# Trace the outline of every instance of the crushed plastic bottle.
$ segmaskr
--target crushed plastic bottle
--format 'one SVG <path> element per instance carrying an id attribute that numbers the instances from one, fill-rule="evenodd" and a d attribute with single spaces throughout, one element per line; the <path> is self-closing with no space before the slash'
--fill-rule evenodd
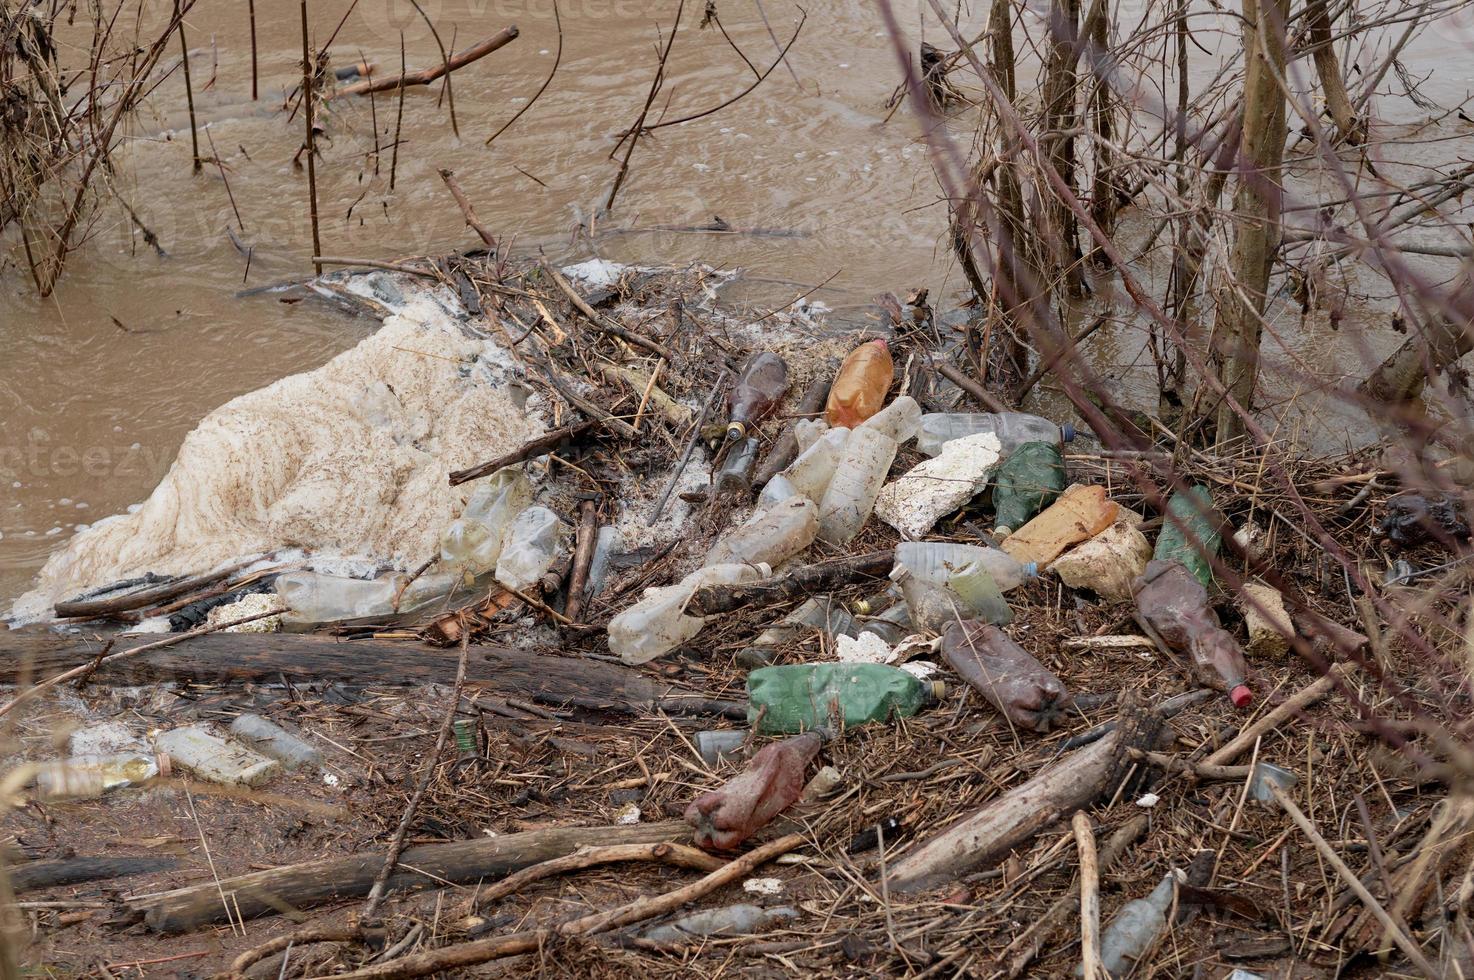
<path id="1" fill-rule="evenodd" d="M 1457 498 L 1450 495 L 1413 492 L 1409 491 L 1393 495 L 1386 500 L 1387 510 L 1377 529 L 1378 536 L 1386 538 L 1399 548 L 1412 548 L 1431 540 L 1449 548 L 1455 541 L 1467 541 L 1472 533 Z"/>
<path id="2" fill-rule="evenodd" d="M 961 508 L 986 488 L 989 477 L 1000 460 L 998 439 L 993 433 L 982 433 L 949 442 L 939 456 L 922 462 L 898 479 L 885 486 L 876 498 L 875 514 L 907 538 L 919 539 L 943 517 Z"/>
<path id="3" fill-rule="evenodd" d="M 750 357 L 728 395 L 728 420 L 725 439 L 730 442 L 747 438 L 753 426 L 773 411 L 788 390 L 790 382 L 786 364 L 780 356 L 771 352 L 761 352 Z"/>
<path id="4" fill-rule="evenodd" d="M 851 431 L 842 455 L 820 503 L 818 538 L 837 547 L 846 545 L 858 534 L 869 517 L 897 451 L 897 443 L 880 431 L 862 428 Z"/>
<path id="5" fill-rule="evenodd" d="M 967 565 L 942 583 L 918 577 L 904 565 L 898 564 L 893 567 L 890 577 L 900 587 L 913 627 L 931 633 L 940 633 L 956 621 L 982 618 L 998 623 L 1008 623 L 1013 614 L 986 569 L 976 564 Z M 962 590 L 969 592 L 965 598 Z"/>
<path id="6" fill-rule="evenodd" d="M 1038 566 L 1031 562 L 1022 562 L 1000 549 L 949 542 L 900 542 L 895 549 L 895 563 L 906 565 L 914 574 L 925 580 L 941 584 L 949 580 L 952 575 L 970 564 L 977 564 L 987 570 L 1000 590 L 1006 592 L 1037 576 Z"/>
<path id="7" fill-rule="evenodd" d="M 817 504 L 821 502 L 843 455 L 851 430 L 847 428 L 834 428 L 824 432 L 785 469 L 766 486 L 759 499 L 759 507 L 777 501 L 771 499 L 775 492 L 771 484 L 781 478 L 796 493 L 801 494 Z"/>
<path id="8" fill-rule="evenodd" d="M 444 570 L 460 570 L 468 581 L 494 570 L 501 552 L 507 531 L 515 517 L 530 505 L 532 496 L 530 484 L 521 468 L 509 467 L 498 471 L 478 484 L 469 497 L 460 517 L 447 526 L 441 537 L 440 567 Z"/>
<path id="9" fill-rule="evenodd" d="M 856 636 L 860 631 L 860 626 L 840 602 L 827 596 L 810 598 L 778 622 L 762 631 L 750 645 L 738 654 L 739 662 L 763 667 L 770 662 L 773 648 L 819 631 L 834 642 L 841 636 Z"/>
<path id="10" fill-rule="evenodd" d="M 751 491 L 754 472 L 762 443 L 755 435 L 730 443 L 725 457 L 713 478 L 714 489 L 719 493 L 736 494 L 746 494 Z"/>
<path id="11" fill-rule="evenodd" d="M 1045 567 L 1071 546 L 1099 534 L 1116 521 L 1120 513 L 1118 505 L 1107 498 L 1105 488 L 1097 485 L 1075 485 L 1068 489 L 1050 506 L 1002 542 L 1001 548 L 1021 561 L 1033 561 Z"/>
<path id="12" fill-rule="evenodd" d="M 887 406 L 860 424 L 859 428 L 868 428 L 880 431 L 899 444 L 903 444 L 917 435 L 922 417 L 920 405 L 910 395 L 900 395 Z"/>
<path id="13" fill-rule="evenodd" d="M 983 622 L 952 623 L 942 635 L 941 656 L 950 667 L 1015 725 L 1043 734 L 1063 720 L 1070 698 L 1063 683 L 997 626 Z"/>
<path id="14" fill-rule="evenodd" d="M 939 682 L 924 682 L 908 672 L 887 665 L 822 663 L 763 667 L 748 673 L 748 721 L 760 734 L 781 734 L 829 728 L 836 723 L 849 727 L 888 720 L 893 714 L 910 717 L 942 697 L 946 688 Z"/>
<path id="15" fill-rule="evenodd" d="M 734 848 L 795 802 L 804 788 L 806 772 L 826 738 L 819 731 L 809 731 L 768 745 L 755 754 L 742 771 L 719 789 L 704 794 L 691 803 L 683 817 L 695 830 L 694 837 L 696 845 L 726 850 Z"/>
<path id="16" fill-rule="evenodd" d="M 1167 925 L 1166 915 L 1173 902 L 1176 877 L 1175 873 L 1169 873 L 1146 898 L 1129 901 L 1103 931 L 1100 943 L 1100 962 L 1108 976 L 1124 976 L 1153 943 Z M 1084 976 L 1083 965 L 1076 969 L 1076 976 Z"/>
<path id="17" fill-rule="evenodd" d="M 796 496 L 753 514 L 751 518 L 722 537 L 708 552 L 705 563 L 711 565 L 726 563 L 764 563 L 774 568 L 810 547 L 818 531 L 818 508 L 805 497 Z"/>
<path id="18" fill-rule="evenodd" d="M 704 910 L 687 915 L 672 922 L 646 931 L 643 938 L 647 941 L 659 944 L 673 944 L 717 936 L 725 937 L 754 934 L 784 921 L 796 919 L 800 913 L 790 905 L 766 908 L 746 903 L 714 909 Z"/>
<path id="19" fill-rule="evenodd" d="M 242 743 L 270 758 L 278 760 L 288 769 L 307 768 L 317 768 L 322 765 L 323 757 L 321 750 L 311 745 L 292 733 L 259 715 L 248 713 L 239 716 L 230 724 L 229 733 Z"/>
<path id="20" fill-rule="evenodd" d="M 642 664 L 665 654 L 694 638 L 705 624 L 707 618 L 686 615 L 684 610 L 695 590 L 701 586 L 715 584 L 735 584 L 754 580 L 770 575 L 770 567 L 763 564 L 721 564 L 706 566 L 691 573 L 674 585 L 646 589 L 640 601 L 620 613 L 608 625 L 607 634 L 610 650 L 626 664 L 635 665 Z"/>
<path id="21" fill-rule="evenodd" d="M 995 434 L 999 440 L 1001 453 L 1005 458 L 1028 442 L 1065 443 L 1071 442 L 1075 435 L 1074 426 L 1068 423 L 1062 426 L 1036 415 L 1014 412 L 997 413 L 929 413 L 921 417 L 916 447 L 928 456 L 937 456 L 948 442 L 986 432 Z"/>
<path id="22" fill-rule="evenodd" d="M 147 752 L 133 751 L 97 756 L 82 756 L 38 765 L 35 777 L 38 797 L 46 800 L 93 799 L 119 788 L 137 785 L 157 776 L 169 776 L 169 760 L 167 755 L 156 756 Z"/>
<path id="23" fill-rule="evenodd" d="M 236 786 L 257 786 L 274 776 L 281 768 L 281 763 L 244 746 L 225 741 L 202 727 L 184 727 L 162 733 L 155 740 L 156 749 L 168 754 L 174 767 L 188 771 L 203 781 Z"/>
<path id="24" fill-rule="evenodd" d="M 1186 491 L 1173 494 L 1167 505 L 1167 515 L 1157 540 L 1153 559 L 1180 562 L 1206 587 L 1212 580 L 1212 559 L 1219 550 L 1220 536 L 1210 491 L 1204 486 L 1195 486 Z"/>
<path id="25" fill-rule="evenodd" d="M 273 587 L 289 608 L 282 615 L 284 626 L 300 629 L 313 624 L 388 615 L 393 613 L 393 601 L 407 577 L 399 573 L 387 573 L 370 580 L 335 576 L 309 571 L 295 571 L 278 576 Z M 413 607 L 401 601 L 401 611 L 407 611 Z"/>
<path id="26" fill-rule="evenodd" d="M 496 581 L 506 588 L 520 590 L 525 589 L 537 582 L 552 566 L 567 547 L 568 529 L 555 513 L 545 507 L 532 506 L 519 513 L 508 530 L 502 552 L 497 562 L 495 574 Z"/>
<path id="27" fill-rule="evenodd" d="M 1201 680 L 1208 685 L 1226 691 L 1236 707 L 1245 708 L 1252 702 L 1252 692 L 1246 682 L 1247 667 L 1242 654 L 1232 637 L 1219 627 L 1216 616 L 1209 605 L 1206 587 L 1181 562 L 1153 560 L 1133 587 L 1138 612 L 1170 648 L 1188 654 L 1197 668 Z"/>
<path id="28" fill-rule="evenodd" d="M 1152 546 L 1134 524 L 1119 520 L 1091 539 L 1065 552 L 1049 566 L 1067 586 L 1077 589 L 1089 589 L 1105 600 L 1123 600 L 1131 598 L 1131 585 L 1144 571 L 1152 556 Z"/>
<path id="29" fill-rule="evenodd" d="M 825 416 L 831 426 L 854 428 L 881 410 L 893 380 L 894 365 L 885 340 L 876 339 L 858 347 L 847 356 L 838 370 L 827 400 Z"/>
<path id="30" fill-rule="evenodd" d="M 1065 466 L 1057 444 L 1050 442 L 1030 442 L 1019 446 L 997 469 L 994 479 L 993 502 L 995 510 L 995 525 L 1002 533 L 1020 528 L 1042 509 L 1055 501 L 1065 487 Z"/>

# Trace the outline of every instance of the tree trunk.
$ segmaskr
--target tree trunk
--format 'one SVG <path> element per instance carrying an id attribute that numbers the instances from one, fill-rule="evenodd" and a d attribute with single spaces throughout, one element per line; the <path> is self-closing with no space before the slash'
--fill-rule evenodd
<path id="1" fill-rule="evenodd" d="M 1114 156 L 1110 142 L 1113 136 L 1114 95 L 1105 77 L 1114 64 L 1110 54 L 1110 21 L 1108 0 L 1093 0 L 1085 25 L 1089 61 L 1094 79 L 1091 101 L 1091 117 L 1098 138 L 1093 142 L 1094 154 L 1091 206 L 1091 216 L 1107 237 L 1114 234 L 1119 192 L 1115 182 Z M 1105 264 L 1105 257 L 1101 250 L 1095 249 L 1092 254 L 1097 264 Z"/>
<path id="2" fill-rule="evenodd" d="M 1279 243 L 1281 222 L 1281 189 L 1278 183 L 1286 136 L 1286 99 L 1280 83 L 1285 67 L 1285 35 L 1289 0 L 1243 0 L 1246 68 L 1240 174 L 1234 208 L 1237 230 L 1230 259 L 1230 281 L 1221 293 L 1214 333 L 1218 377 L 1245 412 L 1250 411 L 1257 381 L 1261 329 L 1272 262 Z M 1243 435 L 1244 422 L 1225 401 L 1217 410 L 1217 439 L 1221 445 Z"/>
<path id="3" fill-rule="evenodd" d="M 1360 142 L 1360 127 L 1346 89 L 1333 42 L 1326 0 L 1309 0 L 1308 34 L 1315 64 L 1330 113 L 1336 129 L 1336 142 L 1344 140 L 1353 144 Z"/>
<path id="4" fill-rule="evenodd" d="M 1071 132 L 1078 127 L 1078 90 L 1076 69 L 1080 50 L 1079 37 L 1079 0 L 1052 0 L 1049 17 L 1051 40 L 1043 84 L 1043 134 L 1047 149 L 1047 162 L 1059 175 L 1065 184 L 1073 189 L 1076 161 L 1075 136 L 1062 134 Z M 1083 284 L 1079 262 L 1078 225 L 1074 214 L 1067 204 L 1051 194 L 1049 211 L 1056 274 L 1063 276 L 1071 295 L 1079 295 Z"/>
<path id="5" fill-rule="evenodd" d="M 1428 380 L 1474 349 L 1474 318 L 1463 312 L 1460 323 L 1435 310 L 1427 316 L 1423 325 L 1360 384 L 1358 390 L 1367 397 L 1389 403 L 1405 402 L 1417 398 L 1422 392 Z M 1474 302 L 1474 272 L 1468 265 L 1449 297 L 1449 305 L 1461 311 L 1468 311 Z"/>

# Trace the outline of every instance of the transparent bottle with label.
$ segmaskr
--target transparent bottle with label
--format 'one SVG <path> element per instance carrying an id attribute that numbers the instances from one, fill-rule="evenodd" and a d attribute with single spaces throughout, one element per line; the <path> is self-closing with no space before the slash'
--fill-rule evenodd
<path id="1" fill-rule="evenodd" d="M 1016 412 L 997 413 L 928 413 L 920 417 L 916 448 L 930 456 L 938 456 L 943 445 L 952 440 L 982 433 L 993 433 L 999 437 L 1002 454 L 1006 457 L 1025 443 L 1038 441 L 1056 443 L 1073 441 L 1075 430 L 1072 424 L 1061 425 L 1035 415 Z"/>
<path id="2" fill-rule="evenodd" d="M 820 524 L 819 537 L 827 543 L 839 546 L 847 545 L 859 532 L 874 509 L 875 501 L 897 452 L 897 443 L 882 431 L 860 428 L 852 431 L 820 504 Z"/>

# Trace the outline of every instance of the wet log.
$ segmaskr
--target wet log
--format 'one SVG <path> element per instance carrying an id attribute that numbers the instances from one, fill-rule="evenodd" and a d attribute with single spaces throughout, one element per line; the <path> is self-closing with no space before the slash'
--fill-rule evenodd
<path id="1" fill-rule="evenodd" d="M 170 870 L 178 866 L 178 859 L 168 856 L 115 857 L 90 856 L 60 860 L 34 861 L 13 866 L 8 869 L 11 886 L 16 893 L 51 887 L 75 884 Z"/>
<path id="2" fill-rule="evenodd" d="M 140 609 L 174 599 L 214 584 L 242 569 L 251 562 L 241 562 L 203 575 L 180 579 L 104 598 L 82 599 L 57 603 L 54 611 L 58 618 L 97 618 Z"/>
<path id="3" fill-rule="evenodd" d="M 886 576 L 894 563 L 894 550 L 888 549 L 856 557 L 800 567 L 781 576 L 740 585 L 709 585 L 697 589 L 687 607 L 689 615 L 710 616 L 732 611 L 756 603 L 769 604 L 827 591 L 868 576 Z"/>
<path id="4" fill-rule="evenodd" d="M 519 36 L 519 30 L 514 24 L 470 47 L 452 55 L 445 61 L 421 70 L 377 78 L 370 78 L 337 90 L 334 96 L 355 95 L 394 90 L 402 86 L 407 87 L 428 85 L 446 74 L 472 63 L 508 44 Z"/>
<path id="5" fill-rule="evenodd" d="M 889 868 L 888 885 L 891 891 L 913 892 L 941 884 L 999 861 L 1051 824 L 1087 806 L 1113 789 L 1131 763 L 1129 748 L 1147 749 L 1154 743 L 1163 723 L 1159 713 L 1126 705 L 1116 730 L 1101 740 L 1058 761 L 1022 785 L 997 798 L 914 848 Z"/>
<path id="6" fill-rule="evenodd" d="M 306 908 L 367 895 L 383 863 L 383 853 L 374 850 L 343 857 L 322 859 L 203 883 L 171 891 L 124 898 L 125 905 L 142 916 L 147 926 L 157 932 L 178 933 L 233 917 L 247 919 L 280 913 L 290 915 Z M 404 850 L 397 871 L 387 880 L 386 893 L 409 892 L 496 880 L 526 867 L 574 853 L 581 847 L 689 841 L 691 830 L 682 820 L 630 826 L 560 827 L 465 841 L 421 845 Z M 222 901 L 222 893 L 230 901 L 229 915 Z"/>

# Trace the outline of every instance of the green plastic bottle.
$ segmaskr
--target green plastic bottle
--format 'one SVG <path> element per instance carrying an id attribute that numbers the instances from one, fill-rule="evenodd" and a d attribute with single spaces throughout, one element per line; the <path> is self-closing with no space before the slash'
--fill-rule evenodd
<path id="1" fill-rule="evenodd" d="M 760 734 L 786 734 L 831 727 L 831 705 L 838 703 L 834 713 L 846 728 L 889 719 L 893 713 L 909 717 L 942 697 L 944 684 L 924 681 L 905 671 L 882 664 L 823 663 L 764 667 L 751 671 L 747 677 L 749 724 Z"/>
<path id="2" fill-rule="evenodd" d="M 1211 558 L 1219 551 L 1220 539 L 1211 492 L 1205 486 L 1194 486 L 1187 491 L 1175 493 L 1169 500 L 1167 508 L 1168 515 L 1155 545 L 1154 560 L 1176 561 L 1184 565 L 1206 587 L 1212 580 Z"/>
<path id="3" fill-rule="evenodd" d="M 1022 445 L 1006 459 L 994 477 L 993 501 L 995 510 L 995 526 L 1016 531 L 1042 509 L 1055 501 L 1066 486 L 1064 464 L 1058 443 L 1030 442 Z"/>

